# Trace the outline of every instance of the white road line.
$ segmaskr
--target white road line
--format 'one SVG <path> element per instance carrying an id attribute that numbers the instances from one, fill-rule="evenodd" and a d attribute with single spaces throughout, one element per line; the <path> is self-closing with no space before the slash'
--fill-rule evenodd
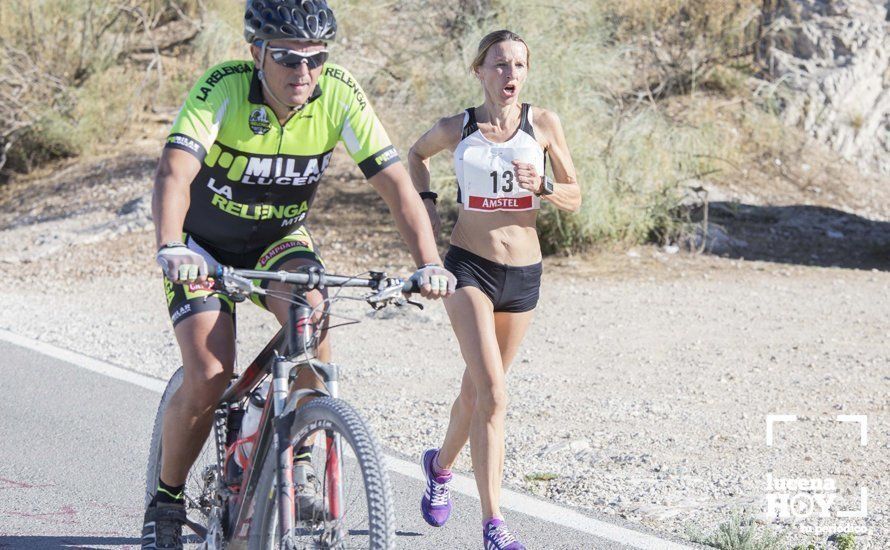
<path id="1" fill-rule="evenodd" d="M 43 354 L 91 371 L 100 374 L 136 385 L 159 393 L 163 392 L 166 386 L 166 381 L 140 374 L 103 361 L 44 342 L 15 334 L 6 330 L 0 329 L 0 339 L 8 342 Z"/>
<path id="2" fill-rule="evenodd" d="M 575 530 L 641 550 L 692 550 L 690 547 L 589 517 L 572 510 L 503 488 L 501 494 L 501 505 L 506 508 Z M 133 384 L 161 394 L 166 386 L 166 381 L 140 374 L 88 356 L 0 329 L 0 340 L 49 356 L 96 373 Z M 386 460 L 391 471 L 425 482 L 419 463 L 413 463 L 387 455 Z M 478 499 L 478 494 L 474 479 L 455 474 L 451 487 L 457 492 Z"/>

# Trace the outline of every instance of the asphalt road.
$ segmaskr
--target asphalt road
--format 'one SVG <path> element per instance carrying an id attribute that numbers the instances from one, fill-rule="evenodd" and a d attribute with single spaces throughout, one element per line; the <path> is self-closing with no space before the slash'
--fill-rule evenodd
<path id="1" fill-rule="evenodd" d="M 0 548 L 138 548 L 141 526 L 145 460 L 159 393 L 86 370 L 60 360 L 0 341 L 0 377 L 3 389 L 0 410 Z M 396 500 L 398 547 L 412 549 L 481 549 L 481 531 L 477 499 L 461 494 L 455 494 L 455 511 L 447 527 L 435 529 L 426 525 L 419 515 L 418 502 L 424 488 L 419 480 L 394 472 L 390 473 Z M 505 511 L 510 525 L 530 549 L 625 549 L 643 546 L 628 546 L 512 510 Z"/>

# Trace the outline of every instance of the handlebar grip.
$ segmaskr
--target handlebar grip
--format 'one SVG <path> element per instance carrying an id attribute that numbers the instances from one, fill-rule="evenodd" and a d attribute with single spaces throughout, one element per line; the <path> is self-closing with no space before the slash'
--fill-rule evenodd
<path id="1" fill-rule="evenodd" d="M 420 292 L 420 288 L 419 281 L 413 278 L 409 278 L 402 286 L 402 292 L 407 293 L 416 293 Z"/>

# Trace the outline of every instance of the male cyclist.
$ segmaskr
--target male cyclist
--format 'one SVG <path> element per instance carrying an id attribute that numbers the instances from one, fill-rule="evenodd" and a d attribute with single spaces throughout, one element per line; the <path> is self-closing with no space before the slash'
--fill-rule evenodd
<path id="1" fill-rule="evenodd" d="M 164 418 L 160 483 L 144 518 L 142 548 L 182 548 L 181 531 L 185 518 L 183 491 L 187 474 L 209 433 L 215 406 L 230 379 L 235 359 L 233 304 L 204 288 L 210 267 L 217 263 L 250 269 L 274 270 L 323 265 L 304 222 L 335 145 L 340 141 L 387 206 L 418 267 L 413 277 L 421 283 L 421 295 L 434 300 L 454 293 L 455 279 L 442 265 L 425 207 L 361 87 L 345 68 L 327 62 L 327 44 L 335 39 L 337 25 L 332 11 L 324 0 L 246 0 L 245 33 L 253 61 L 229 61 L 211 68 L 191 90 L 165 144 L 155 180 L 152 207 L 158 250 L 156 258 L 163 269 L 167 303 L 182 356 L 184 373 L 182 385 L 171 401 Z M 281 324 L 286 321 L 288 304 L 282 300 L 255 301 L 274 314 Z M 323 334 L 318 349 L 319 360 L 330 361 L 330 341 Z M 313 291 L 308 296 L 311 307 L 319 307 L 324 299 L 323 292 Z M 315 383 L 311 375 L 297 378 L 297 385 L 304 388 Z M 298 449 L 294 457 L 306 455 L 310 449 Z M 272 282 L 269 290 L 288 290 Z"/>

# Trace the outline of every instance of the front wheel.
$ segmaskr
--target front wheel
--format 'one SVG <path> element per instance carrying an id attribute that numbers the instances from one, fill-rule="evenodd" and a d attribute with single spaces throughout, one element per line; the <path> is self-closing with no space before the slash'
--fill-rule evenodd
<path id="1" fill-rule="evenodd" d="M 394 514 L 390 485 L 380 449 L 368 425 L 354 408 L 342 400 L 324 397 L 315 399 L 297 409 L 288 443 L 296 448 L 312 443 L 311 471 L 315 473 L 297 499 L 309 497 L 320 504 L 309 517 L 297 509 L 293 536 L 282 545 L 278 525 L 277 495 L 274 490 L 276 479 L 276 457 L 274 451 L 267 454 L 258 485 L 256 506 L 250 529 L 250 549 L 303 548 L 365 548 L 375 550 L 387 550 L 395 547 Z M 339 441 L 340 453 L 336 452 L 335 441 Z"/>

